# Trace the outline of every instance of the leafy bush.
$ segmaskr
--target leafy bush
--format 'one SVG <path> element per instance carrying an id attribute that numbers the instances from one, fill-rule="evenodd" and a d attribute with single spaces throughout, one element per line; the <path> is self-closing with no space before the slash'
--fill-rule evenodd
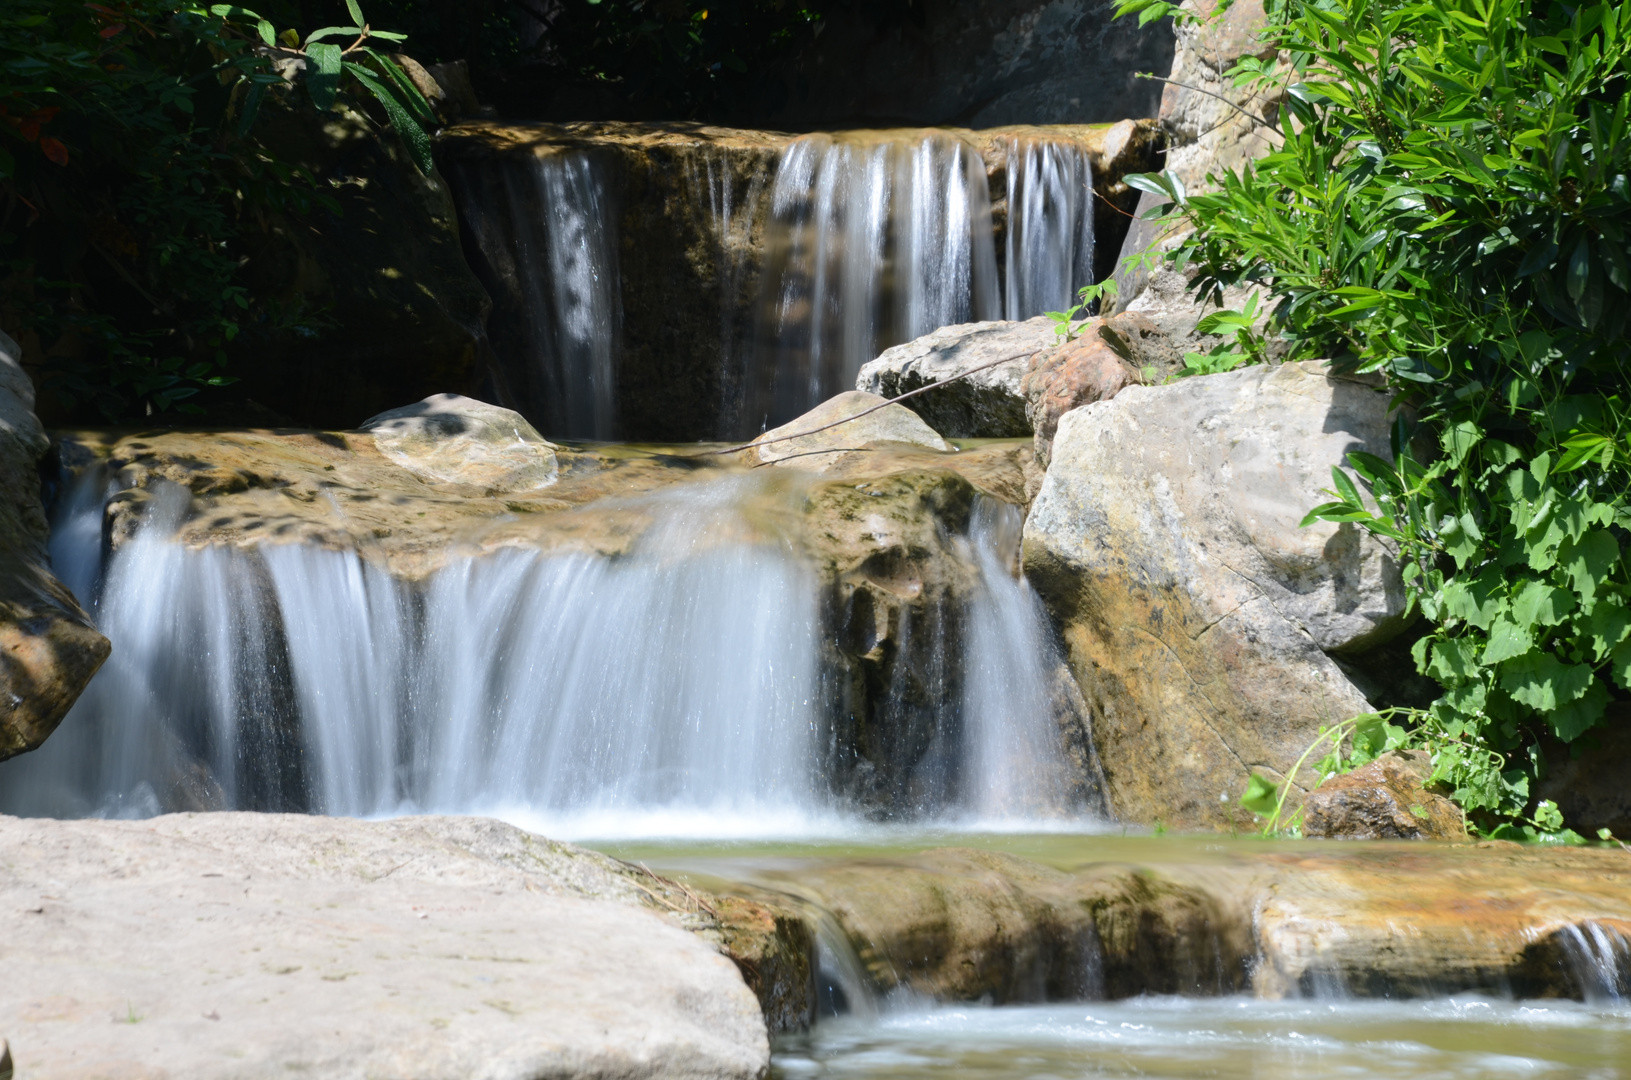
<path id="1" fill-rule="evenodd" d="M 1248 60 L 1233 74 L 1241 83 L 1273 81 L 1286 87 L 1275 152 L 1237 173 L 1212 178 L 1213 193 L 1191 194 L 1170 174 L 1139 181 L 1170 199 L 1167 215 L 1195 229 L 1172 257 L 1195 273 L 1203 294 L 1236 284 L 1260 285 L 1274 303 L 1270 328 L 1288 343 L 1291 359 L 1327 357 L 1347 371 L 1381 375 L 1398 394 L 1392 461 L 1352 454 L 1352 476 L 1335 469 L 1331 500 L 1308 519 L 1354 523 L 1398 544 L 1411 603 L 1427 618 L 1428 631 L 1415 646 L 1415 663 L 1444 689 L 1430 708 L 1371 724 L 1327 759 L 1326 769 L 1346 767 L 1407 742 L 1432 749 L 1436 773 L 1479 827 L 1499 835 L 1556 834 L 1562 822 L 1534 791 L 1551 755 L 1589 752 L 1601 724 L 1627 722 L 1614 707 L 1631 689 L 1631 577 L 1623 554 L 1631 523 L 1631 412 L 1627 400 L 1631 324 L 1631 7 L 1607 0 L 1271 0 L 1269 38 L 1284 62 Z M 1165 3 L 1119 0 L 1123 13 L 1172 13 Z M 1234 345 L 1250 359 L 1264 360 L 1264 341 L 1246 336 Z"/>
<path id="2" fill-rule="evenodd" d="M 378 104 L 422 170 L 430 170 L 429 107 L 398 66 L 372 47 L 402 36 L 368 28 L 354 0 L 346 2 L 353 25 L 322 28 L 303 38 L 237 5 L 198 6 L 167 0 L 114 0 L 70 5 L 55 0 L 8 0 L 0 16 L 0 242 L 8 277 L 3 290 L 6 323 L 39 343 L 43 390 L 66 408 L 89 408 L 111 420 L 182 407 L 202 388 L 226 383 L 226 349 L 246 322 L 299 318 L 301 313 L 269 311 L 236 282 L 245 257 L 242 233 L 267 213 L 302 214 L 332 204 L 308 171 L 280 157 L 255 138 L 255 123 L 266 108 L 326 110 L 352 91 Z"/>

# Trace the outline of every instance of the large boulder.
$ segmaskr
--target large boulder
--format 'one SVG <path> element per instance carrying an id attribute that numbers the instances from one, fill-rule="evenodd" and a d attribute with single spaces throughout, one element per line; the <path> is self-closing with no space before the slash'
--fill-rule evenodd
<path id="1" fill-rule="evenodd" d="M 861 368 L 856 381 L 856 389 L 890 399 L 954 377 L 957 381 L 914 397 L 906 405 L 940 433 L 955 438 L 997 438 L 1022 437 L 1032 434 L 1021 384 L 1031 360 L 1059 343 L 1052 319 L 1042 316 L 1022 322 L 982 322 L 948 326 L 887 350 Z"/>
<path id="2" fill-rule="evenodd" d="M 1113 809 L 1124 818 L 1187 827 L 1249 827 L 1252 821 L 1236 800 L 1253 768 L 1282 780 L 1321 728 L 1372 707 L 1329 654 L 1360 655 L 1405 628 L 1404 593 L 1392 552 L 1355 525 L 1298 525 L 1350 450 L 1388 455 L 1388 395 L 1369 382 L 1334 376 L 1319 362 L 1253 367 L 1158 387 L 1129 387 L 1112 399 L 1071 411 L 1061 419 L 1051 463 L 1024 530 L 1025 571 L 1062 627 L 1073 669 L 1094 712 L 1095 732 Z"/>
<path id="3" fill-rule="evenodd" d="M 1 907 L 11 976 L 0 990 L 0 1018 L 21 1075 L 64 1078 L 185 1076 L 197 1080 L 306 1074 L 345 1080 L 384 1076 L 447 1080 L 477 1076 L 757 1078 L 768 1068 L 769 1047 L 758 1004 L 729 958 L 682 926 L 710 920 L 622 863 L 483 819 L 425 818 L 383 822 L 257 814 L 203 814 L 131 822 L 0 819 L 0 845 L 8 852 Z"/>
<path id="4" fill-rule="evenodd" d="M 0 332 L 0 760 L 34 748 L 52 732 L 110 652 L 109 642 L 98 633 L 72 593 L 51 574 L 46 547 L 48 527 L 40 499 L 39 461 L 50 445 L 33 411 L 33 387 L 20 366 L 18 346 Z"/>

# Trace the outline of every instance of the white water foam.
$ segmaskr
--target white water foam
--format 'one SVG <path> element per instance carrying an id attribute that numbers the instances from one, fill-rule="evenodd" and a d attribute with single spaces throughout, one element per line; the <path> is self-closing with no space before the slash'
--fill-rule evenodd
<path id="1" fill-rule="evenodd" d="M 831 795 L 822 777 L 821 620 L 814 572 L 783 543 L 755 539 L 741 517 L 742 488 L 762 481 L 744 476 L 646 497 L 657 524 L 621 558 L 512 549 L 454 560 L 423 583 L 402 582 L 359 554 L 299 544 L 190 548 L 170 539 L 186 503 L 179 488 L 110 563 L 94 608 L 114 645 L 114 655 L 43 749 L 0 766 L 0 809 L 24 814 L 138 816 L 176 809 L 301 809 L 359 817 L 424 812 L 491 814 L 565 837 L 842 835 L 864 823 Z M 1045 673 L 1046 640 L 1039 610 L 1011 569 L 1015 512 L 984 503 L 972 541 L 987 581 L 969 616 L 992 629 L 975 631 L 970 663 L 991 684 L 965 697 L 965 801 L 947 815 L 1015 825 L 1057 802 L 1058 750 L 1049 745 Z M 59 565 L 89 576 L 100 545 L 101 494 L 94 484 L 77 493 L 57 531 Z"/>

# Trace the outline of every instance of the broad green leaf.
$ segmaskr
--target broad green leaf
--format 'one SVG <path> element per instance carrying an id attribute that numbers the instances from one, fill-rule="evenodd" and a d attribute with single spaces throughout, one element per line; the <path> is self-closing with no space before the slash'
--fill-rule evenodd
<path id="1" fill-rule="evenodd" d="M 1572 665 L 1564 664 L 1550 653 L 1537 651 L 1504 664 L 1499 684 L 1517 701 L 1543 714 L 1550 713 L 1562 705 L 1579 699 L 1595 681 L 1590 666 L 1582 664 Z"/>
<path id="2" fill-rule="evenodd" d="M 1443 590 L 1442 599 L 1446 613 L 1482 630 L 1487 630 L 1506 603 L 1501 594 L 1504 590 L 1504 579 L 1498 569 L 1492 568 L 1472 579 L 1458 578 L 1447 583 Z"/>
<path id="3" fill-rule="evenodd" d="M 1609 670 L 1613 679 L 1622 689 L 1631 690 L 1631 639 L 1622 642 L 1611 651 L 1609 661 Z"/>
<path id="4" fill-rule="evenodd" d="M 1620 559 L 1619 544 L 1606 529 L 1594 529 L 1576 541 L 1566 541 L 1559 549 L 1558 562 L 1568 575 L 1584 610 L 1590 611 L 1595 601 L 1597 591 L 1608 578 Z"/>
<path id="5" fill-rule="evenodd" d="M 1540 581 L 1530 580 L 1522 585 L 1513 596 L 1510 609 L 1514 620 L 1521 626 L 1556 626 L 1575 610 L 1575 598 L 1568 591 Z"/>
<path id="6" fill-rule="evenodd" d="M 1584 693 L 1574 700 L 1565 703 L 1546 715 L 1546 720 L 1558 737 L 1566 742 L 1571 742 L 1593 727 L 1600 721 L 1611 698 L 1610 693 L 1600 680 L 1593 678 Z"/>
<path id="7" fill-rule="evenodd" d="M 1594 606 L 1585 627 L 1587 644 L 1591 647 L 1593 661 L 1599 663 L 1606 659 L 1613 648 L 1631 636 L 1631 613 L 1619 599 L 1603 599 Z"/>
<path id="8" fill-rule="evenodd" d="M 431 144 L 428 135 L 397 98 L 393 88 L 357 64 L 346 63 L 343 68 L 373 94 L 385 110 L 393 127 L 403 142 L 415 164 L 423 174 L 429 175 L 434 167 Z"/>
<path id="9" fill-rule="evenodd" d="M 332 105 L 336 97 L 342 68 L 342 46 L 330 43 L 317 43 L 306 48 L 313 65 L 306 78 L 306 86 L 314 106 L 321 111 L 327 111 Z"/>
<path id="10" fill-rule="evenodd" d="M 1504 614 L 1492 624 L 1481 662 L 1486 665 L 1494 665 L 1521 656 L 1530 651 L 1534 644 L 1534 637 L 1529 625 L 1516 623 L 1509 615 Z"/>
<path id="11" fill-rule="evenodd" d="M 1463 638 L 1454 638 L 1434 642 L 1431 649 L 1431 660 L 1426 673 L 1446 686 L 1455 686 L 1471 680 L 1477 672 L 1476 646 L 1473 641 Z"/>

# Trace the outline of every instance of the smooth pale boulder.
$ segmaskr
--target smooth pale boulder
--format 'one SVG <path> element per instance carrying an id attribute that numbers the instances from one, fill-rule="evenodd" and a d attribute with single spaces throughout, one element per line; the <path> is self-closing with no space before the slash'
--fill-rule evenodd
<path id="1" fill-rule="evenodd" d="M 954 449 L 913 411 L 875 394 L 859 391 L 844 391 L 797 418 L 756 438 L 747 454 L 752 464 L 780 464 L 819 473 L 841 463 L 849 452 L 891 445 L 949 452 Z"/>
<path id="2" fill-rule="evenodd" d="M 1236 802 L 1252 770 L 1281 780 L 1324 726 L 1372 708 L 1328 653 L 1352 657 L 1384 643 L 1405 628 L 1404 592 L 1392 551 L 1353 525 L 1298 524 L 1331 483 L 1331 471 L 1353 449 L 1388 456 L 1388 394 L 1369 382 L 1333 376 L 1321 362 L 1252 367 L 1157 387 L 1137 386 L 1063 415 L 1052 449 L 1053 458 L 1024 530 L 1025 572 L 1062 628 L 1071 665 L 1091 707 L 1112 809 L 1125 819 L 1184 827 L 1250 828 L 1253 818 Z"/>
<path id="3" fill-rule="evenodd" d="M 12 339 L 0 332 L 0 760 L 37 747 L 51 733 L 109 654 L 110 646 L 71 593 L 50 571 L 46 546 L 48 527 L 41 501 L 39 463 L 50 443 L 33 411 L 34 391 L 20 364 L 20 350 Z"/>
<path id="4" fill-rule="evenodd" d="M 996 438 L 1025 437 L 1033 432 L 1021 384 L 1031 360 L 1059 344 L 1053 321 L 1043 316 L 1020 322 L 989 321 L 948 326 L 886 350 L 859 370 L 856 389 L 890 398 L 972 371 L 976 372 L 902 403 L 937 431 L 953 438 Z"/>
<path id="5" fill-rule="evenodd" d="M 538 1080 L 564 1078 L 758 1078 L 768 1066 L 768 1040 L 757 1002 L 726 955 L 648 907 L 654 884 L 631 880 L 632 867 L 486 819 L 421 817 L 383 822 L 242 813 L 169 816 L 138 822 L 0 819 L 0 932 L 6 942 L 7 978 L 0 982 L 0 1019 L 20 1076 L 60 1080 L 319 1076 L 327 1080 Z"/>
<path id="6" fill-rule="evenodd" d="M 358 429 L 371 434 L 377 448 L 384 456 L 412 472 L 434 482 L 466 485 L 501 492 L 526 492 L 550 486 L 559 478 L 555 446 L 544 439 L 519 413 L 456 394 L 435 394 L 415 404 L 384 412 L 365 421 Z"/>

